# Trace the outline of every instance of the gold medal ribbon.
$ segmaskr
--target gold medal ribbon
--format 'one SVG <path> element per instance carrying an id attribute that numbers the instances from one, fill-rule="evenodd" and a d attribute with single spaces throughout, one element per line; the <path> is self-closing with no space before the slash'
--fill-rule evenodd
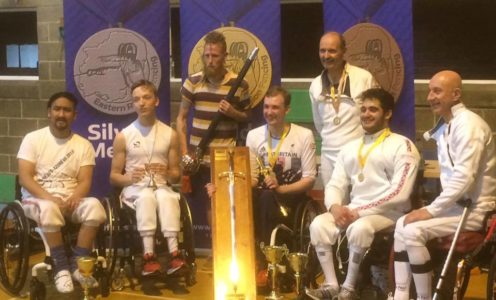
<path id="1" fill-rule="evenodd" d="M 284 140 L 287 135 L 289 131 L 289 126 L 285 124 L 284 130 L 277 146 L 274 153 L 272 153 L 272 138 L 269 130 L 267 126 L 267 132 L 268 138 L 267 136 L 268 150 L 268 156 L 269 164 L 272 168 L 274 167 L 277 160 L 277 158 L 279 154 L 281 145 L 283 144 Z"/>
<path id="2" fill-rule="evenodd" d="M 346 84 L 347 72 L 347 64 L 345 64 L 338 84 L 337 95 L 336 97 L 336 93 L 335 88 L 333 83 L 330 84 L 330 95 L 332 102 L 333 107 L 335 111 L 336 117 L 337 118 L 338 118 L 340 102 L 340 98 Z"/>
<path id="3" fill-rule="evenodd" d="M 362 150 L 364 145 L 365 137 L 363 138 L 358 151 L 358 159 L 360 167 L 362 174 L 367 159 L 372 150 L 385 140 L 385 138 L 389 136 L 391 132 L 389 128 L 386 128 L 382 134 L 376 139 L 374 143 L 367 151 L 363 157 L 362 154 Z"/>

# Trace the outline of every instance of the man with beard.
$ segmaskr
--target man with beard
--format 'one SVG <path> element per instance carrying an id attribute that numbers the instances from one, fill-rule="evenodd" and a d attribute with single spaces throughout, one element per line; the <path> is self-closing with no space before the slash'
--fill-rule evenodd
<path id="1" fill-rule="evenodd" d="M 80 282 L 86 280 L 79 272 L 77 268 L 77 257 L 90 255 L 93 247 L 93 242 L 99 227 L 106 219 L 105 211 L 98 199 L 86 196 L 90 190 L 95 162 L 95 152 L 89 141 L 71 131 L 71 126 L 76 117 L 77 98 L 69 92 L 60 92 L 51 96 L 47 104 L 49 126 L 27 134 L 22 142 L 17 156 L 18 160 L 19 180 L 22 187 L 22 203 L 24 211 L 27 217 L 35 221 L 41 229 L 48 245 L 53 263 L 52 268 L 56 289 L 62 293 L 69 293 L 73 291 L 73 282 L 71 277 Z M 81 225 L 78 236 L 76 246 L 71 253 L 66 253 L 60 229 L 65 225 L 65 218 Z M 91 286 L 97 285 L 96 280 L 92 277 L 86 282 Z"/>
<path id="2" fill-rule="evenodd" d="M 360 125 L 360 114 L 358 98 L 363 91 L 373 87 L 378 87 L 378 84 L 370 73 L 366 70 L 350 64 L 343 59 L 346 49 L 344 37 L 336 32 L 327 32 L 321 37 L 319 47 L 319 56 L 324 69 L 321 74 L 312 81 L 310 88 L 310 94 L 314 124 L 322 139 L 321 160 L 320 172 L 324 187 L 331 178 L 338 153 L 342 145 L 361 136 L 363 131 Z"/>
<path id="3" fill-rule="evenodd" d="M 311 242 L 314 246 L 326 280 L 320 288 L 305 292 L 313 299 L 331 299 L 336 296 L 339 300 L 356 299 L 357 294 L 355 290 L 360 264 L 365 253 L 371 246 L 375 233 L 394 225 L 397 219 L 410 209 L 409 197 L 415 182 L 419 161 L 419 154 L 413 143 L 406 137 L 390 132 L 389 125 L 394 105 L 393 96 L 383 89 L 375 88 L 363 92 L 360 119 L 365 135 L 346 144 L 339 153 L 332 177 L 325 189 L 325 202 L 328 212 L 317 216 L 310 225 Z M 349 256 L 348 269 L 346 279 L 340 290 L 339 288 L 332 256 L 332 248 L 339 237 L 341 232 L 345 232 L 348 240 Z"/>
<path id="4" fill-rule="evenodd" d="M 205 135 L 210 123 L 220 112 L 223 116 L 216 129 L 209 146 L 234 146 L 236 142 L 238 122 L 247 122 L 250 106 L 248 85 L 244 80 L 230 103 L 225 98 L 238 75 L 226 69 L 225 64 L 227 53 L 227 47 L 224 35 L 216 30 L 207 34 L 204 39 L 205 43 L 202 56 L 203 70 L 186 78 L 181 90 L 182 98 L 180 109 L 176 121 L 177 128 L 181 150 L 183 156 L 193 152 Z M 209 197 L 205 186 L 210 182 L 210 163 L 209 152 L 207 150 L 197 173 L 190 176 L 192 190 L 191 195 L 194 205 L 203 206 L 207 213 L 207 222 L 211 225 L 211 210 Z M 189 148 L 187 138 L 187 118 L 190 110 L 193 110 L 193 118 L 189 135 Z"/>

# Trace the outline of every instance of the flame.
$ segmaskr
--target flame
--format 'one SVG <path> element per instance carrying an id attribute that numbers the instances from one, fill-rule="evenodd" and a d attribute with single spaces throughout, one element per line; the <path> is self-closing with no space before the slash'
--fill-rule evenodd
<path id="1" fill-rule="evenodd" d="M 230 279 L 232 284 L 233 284 L 236 288 L 239 281 L 239 270 L 238 265 L 235 259 L 232 259 L 230 265 Z"/>

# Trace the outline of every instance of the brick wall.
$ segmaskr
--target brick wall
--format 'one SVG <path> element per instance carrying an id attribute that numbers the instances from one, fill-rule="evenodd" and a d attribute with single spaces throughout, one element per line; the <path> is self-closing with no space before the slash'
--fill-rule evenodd
<path id="1" fill-rule="evenodd" d="M 39 80 L 32 81 L 28 80 L 0 80 L 0 174 L 12 174 L 17 172 L 17 163 L 15 157 L 22 138 L 28 132 L 47 125 L 46 100 L 50 95 L 65 88 L 65 69 L 63 44 L 59 34 L 59 29 L 61 25 L 63 14 L 62 0 L 25 0 L 21 1 L 9 0 L 0 0 L 0 9 L 33 8 L 37 13 L 37 26 L 39 50 Z"/>

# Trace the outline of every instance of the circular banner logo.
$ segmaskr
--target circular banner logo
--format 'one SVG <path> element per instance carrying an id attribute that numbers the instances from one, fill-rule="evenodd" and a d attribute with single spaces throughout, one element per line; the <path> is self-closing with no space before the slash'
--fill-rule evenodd
<path id="1" fill-rule="evenodd" d="M 404 61 L 400 50 L 395 40 L 387 30 L 380 26 L 370 23 L 360 23 L 350 28 L 343 34 L 345 38 L 347 49 L 345 55 L 345 59 L 352 64 L 366 69 L 371 72 L 382 88 L 390 92 L 396 101 L 401 93 L 404 80 Z"/>
<path id="2" fill-rule="evenodd" d="M 110 28 L 98 32 L 87 39 L 79 49 L 75 59 L 73 73 L 75 83 L 78 90 L 86 102 L 94 108 L 104 113 L 114 115 L 122 115 L 129 114 L 134 112 L 130 89 L 133 83 L 142 79 L 146 79 L 152 82 L 158 89 L 161 78 L 161 65 L 159 57 L 152 44 L 144 37 L 138 33 L 127 29 L 119 28 Z"/>
<path id="3" fill-rule="evenodd" d="M 254 35 L 248 31 L 237 27 L 219 27 L 216 31 L 223 33 L 226 39 L 228 55 L 226 59 L 226 68 L 238 74 L 251 52 L 256 47 L 260 48 L 258 54 L 244 78 L 248 83 L 251 100 L 251 107 L 255 107 L 262 98 L 263 98 L 271 83 L 272 75 L 272 67 L 270 57 L 266 48 L 260 40 Z M 189 74 L 193 74 L 203 70 L 203 63 L 202 59 L 204 44 L 204 37 L 202 37 L 195 46 L 192 51 L 189 61 L 188 70 Z"/>

